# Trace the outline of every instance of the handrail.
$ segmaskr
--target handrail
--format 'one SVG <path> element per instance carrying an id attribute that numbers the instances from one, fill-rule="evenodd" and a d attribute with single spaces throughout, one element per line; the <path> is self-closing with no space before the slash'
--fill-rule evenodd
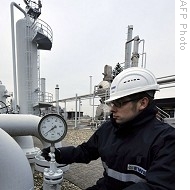
<path id="1" fill-rule="evenodd" d="M 53 94 L 48 92 L 42 93 L 44 92 L 39 92 L 38 97 L 38 102 L 42 102 L 51 103 L 53 100 Z"/>
<path id="2" fill-rule="evenodd" d="M 44 21 L 40 19 L 38 19 L 33 23 L 32 28 L 38 32 L 41 32 L 42 33 L 49 38 L 52 43 L 53 41 L 53 31 L 49 25 Z"/>
<path id="3" fill-rule="evenodd" d="M 157 106 L 156 106 L 158 110 L 157 118 L 158 118 L 162 120 L 165 118 L 170 118 L 170 115 L 166 112 Z"/>

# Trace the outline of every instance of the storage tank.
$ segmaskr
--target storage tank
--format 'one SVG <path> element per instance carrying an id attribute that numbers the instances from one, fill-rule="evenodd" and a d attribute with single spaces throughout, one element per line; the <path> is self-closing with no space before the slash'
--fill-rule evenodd
<path id="1" fill-rule="evenodd" d="M 97 107 L 96 112 L 95 119 L 98 120 L 105 120 L 109 117 L 110 113 L 110 107 L 107 105 L 103 103 L 102 103 Z"/>
<path id="2" fill-rule="evenodd" d="M 10 96 L 7 91 L 5 86 L 3 85 L 1 81 L 0 82 L 0 114 L 5 113 L 9 112 L 8 111 L 8 107 L 6 107 L 6 101 L 7 97 L 11 97 Z"/>
<path id="3" fill-rule="evenodd" d="M 97 95 L 102 98 L 106 98 L 108 95 L 109 90 L 110 86 L 110 82 L 106 81 L 102 80 L 104 81 L 102 81 L 97 85 L 97 89 L 96 94 Z"/>
<path id="4" fill-rule="evenodd" d="M 97 89 L 96 94 L 97 95 L 101 98 L 100 101 L 101 104 L 97 107 L 96 112 L 95 119 L 98 120 L 106 120 L 110 114 L 110 110 L 109 106 L 105 104 L 105 98 L 106 100 L 109 94 L 110 82 L 104 80 L 102 81 L 97 85 Z"/>
<path id="5" fill-rule="evenodd" d="M 5 95 L 5 91 L 6 91 L 5 87 L 0 80 L 0 101 L 5 102 L 6 100 L 5 96 L 3 95 Z"/>
<path id="6" fill-rule="evenodd" d="M 36 43 L 33 43 L 32 40 L 34 33 L 33 29 L 31 28 L 32 24 L 32 21 L 28 18 L 25 18 L 18 20 L 16 24 L 16 31 L 17 53 L 17 69 L 18 91 L 18 100 L 20 108 L 20 113 L 27 114 L 33 114 L 33 107 L 34 103 L 36 103 L 38 99 L 38 75 L 37 54 L 37 47 Z"/>

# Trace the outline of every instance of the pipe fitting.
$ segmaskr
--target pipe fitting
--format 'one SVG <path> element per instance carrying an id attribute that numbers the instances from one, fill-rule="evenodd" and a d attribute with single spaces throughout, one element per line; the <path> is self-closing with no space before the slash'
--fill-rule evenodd
<path id="1" fill-rule="evenodd" d="M 28 190 L 33 190 L 34 188 L 33 176 L 31 168 L 29 163 L 21 148 L 20 147 L 10 135 L 0 128 L 0 137 L 1 141 L 0 148 L 1 152 L 0 161 L 1 164 L 0 169 L 0 179 L 1 189 L 6 190 L 10 189 L 19 190 L 23 189 Z"/>

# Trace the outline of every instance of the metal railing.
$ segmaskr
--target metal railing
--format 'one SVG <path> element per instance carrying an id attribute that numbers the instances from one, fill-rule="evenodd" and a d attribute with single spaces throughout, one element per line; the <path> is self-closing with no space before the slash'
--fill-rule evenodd
<path id="1" fill-rule="evenodd" d="M 40 92 L 38 94 L 38 102 L 44 102 L 49 103 L 53 101 L 53 94 L 52 93 L 44 92 L 46 93 Z"/>
<path id="2" fill-rule="evenodd" d="M 163 120 L 166 118 L 170 118 L 170 115 L 169 114 L 158 107 L 157 106 L 158 112 L 157 117 L 158 119 Z"/>
<path id="3" fill-rule="evenodd" d="M 47 23 L 40 19 L 38 19 L 33 23 L 32 28 L 37 32 L 39 32 L 43 34 L 49 38 L 52 43 L 53 41 L 53 32 L 51 28 Z"/>

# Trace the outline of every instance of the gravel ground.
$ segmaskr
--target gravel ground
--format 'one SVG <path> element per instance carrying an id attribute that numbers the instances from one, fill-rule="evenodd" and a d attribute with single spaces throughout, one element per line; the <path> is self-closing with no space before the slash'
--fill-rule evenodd
<path id="1" fill-rule="evenodd" d="M 82 128 L 84 129 L 77 129 L 69 128 L 66 136 L 63 141 L 63 143 L 72 145 L 76 146 L 82 143 L 83 142 L 88 140 L 89 138 L 89 137 L 95 132 L 90 129 Z M 34 180 L 35 190 L 43 190 L 43 185 L 42 187 L 43 181 L 43 174 L 37 171 L 35 171 L 34 174 Z M 61 190 L 81 190 L 81 189 L 71 182 L 65 179 L 64 179 L 61 186 Z"/>
<path id="2" fill-rule="evenodd" d="M 83 128 L 81 129 L 69 129 L 66 136 L 63 140 L 63 144 L 66 140 L 66 142 L 72 145 L 76 146 L 80 144 L 85 141 L 87 141 L 94 132 L 95 131 L 90 130 L 92 129 L 87 128 Z"/>
<path id="3" fill-rule="evenodd" d="M 42 187 L 43 181 L 43 174 L 39 172 L 35 171 L 34 174 L 34 182 L 35 186 L 34 189 L 37 190 L 43 190 L 43 185 Z M 61 190 L 81 190 L 81 189 L 71 182 L 65 179 L 64 179 L 61 186 Z"/>

